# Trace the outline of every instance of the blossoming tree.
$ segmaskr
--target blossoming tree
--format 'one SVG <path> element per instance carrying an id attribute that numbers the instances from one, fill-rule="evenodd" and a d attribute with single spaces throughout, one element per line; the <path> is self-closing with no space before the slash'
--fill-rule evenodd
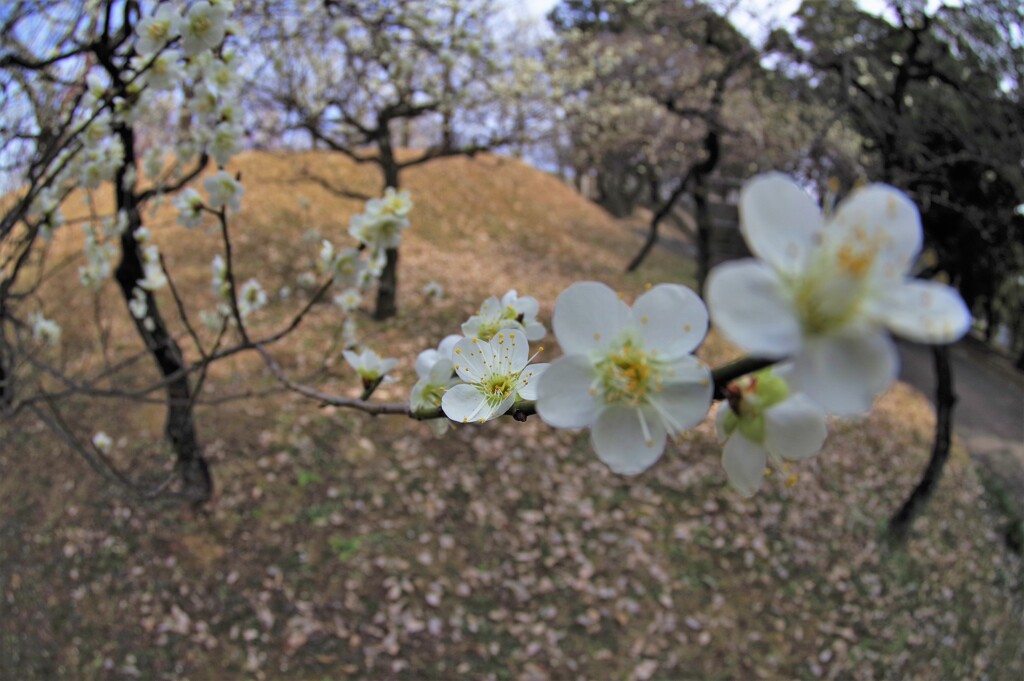
<path id="1" fill-rule="evenodd" d="M 312 140 L 361 164 L 370 163 L 379 167 L 384 188 L 400 189 L 402 170 L 448 156 L 473 154 L 512 142 L 515 119 L 503 114 L 497 100 L 505 99 L 517 80 L 511 64 L 503 64 L 492 38 L 496 7 L 492 0 L 453 0 L 441 3 L 424 0 L 369 3 L 346 0 L 295 4 L 267 14 L 262 3 L 254 3 L 247 21 L 262 22 L 262 63 L 254 92 L 257 106 L 280 112 L 281 123 L 270 134 L 305 132 Z M 388 247 L 375 309 L 376 319 L 392 317 L 396 311 L 398 247 Z M 422 148 L 404 155 L 400 147 L 409 145 L 411 128 L 416 123 L 429 140 Z"/>
<path id="2" fill-rule="evenodd" d="M 958 294 L 948 287 L 907 277 L 923 243 L 919 210 L 903 192 L 886 184 L 866 185 L 826 212 L 796 182 L 776 173 L 750 179 L 740 197 L 742 233 L 756 258 L 720 266 L 708 277 L 708 307 L 691 289 L 675 284 L 655 285 L 629 305 L 601 282 L 575 282 L 556 299 L 551 325 L 563 355 L 551 363 L 534 363 L 530 344 L 547 336 L 538 300 L 515 290 L 490 298 L 452 334 L 414 360 L 418 380 L 405 403 L 375 401 L 374 392 L 398 362 L 360 343 L 352 316 L 346 319 L 345 359 L 362 382 L 360 398 L 337 395 L 293 377 L 273 355 L 271 345 L 297 329 L 313 305 L 336 284 L 338 315 L 352 313 L 362 292 L 387 271 L 413 209 L 412 198 L 391 185 L 351 220 L 349 233 L 359 244 L 342 249 L 325 239 L 315 259 L 320 282 L 282 327 L 267 331 L 252 321 L 270 299 L 256 276 L 241 280 L 230 227 L 244 198 L 244 185 L 223 167 L 239 149 L 237 57 L 229 47 L 231 2 L 199 0 L 184 7 L 110 1 L 98 16 L 84 3 L 59 34 L 56 48 L 41 56 L 20 43 L 1 61 L 17 103 L 35 123 L 23 129 L 23 142 L 8 148 L 27 157 L 25 184 L 14 191 L 3 218 L 0 302 L 0 392 L 6 413 L 33 412 L 103 473 L 130 484 L 105 456 L 112 440 L 102 431 L 83 438 L 67 426 L 58 398 L 70 394 L 129 399 L 164 390 L 168 439 L 174 451 L 183 494 L 198 501 L 210 497 L 212 483 L 199 443 L 193 411 L 213 363 L 246 351 L 259 357 L 280 386 L 324 405 L 433 421 L 437 430 L 509 416 L 522 421 L 533 413 L 553 428 L 587 428 L 595 454 L 617 474 L 639 475 L 663 456 L 668 440 L 703 421 L 716 400 L 725 400 L 717 418 L 726 476 L 739 493 L 749 497 L 762 485 L 766 467 L 813 456 L 825 442 L 825 416 L 863 413 L 896 378 L 896 356 L 889 332 L 928 343 L 950 343 L 966 333 L 972 318 Z M 75 191 L 90 208 L 80 226 L 84 234 L 80 283 L 94 288 L 113 278 L 138 338 L 160 373 L 156 385 L 136 393 L 101 390 L 109 376 L 132 366 L 136 357 L 124 357 L 97 372 L 60 363 L 61 328 L 47 317 L 40 281 L 49 269 L 47 242 L 63 225 L 62 208 Z M 142 207 L 171 193 L 183 231 L 205 224 L 220 238 L 211 262 L 212 311 L 181 297 Z M 143 153 L 137 131 L 148 109 L 165 92 L 182 104 L 172 138 Z M 694 357 L 711 323 L 750 356 L 714 370 Z M 172 309 L 198 359 L 189 362 L 161 309 Z M 105 189 L 113 194 L 113 211 L 105 216 L 95 209 L 95 194 Z M 202 192 L 188 186 L 212 159 L 219 168 L 202 179 Z M 32 29 L 30 18 L 12 23 L 15 39 Z M 358 131 L 358 119 L 344 121 Z"/>

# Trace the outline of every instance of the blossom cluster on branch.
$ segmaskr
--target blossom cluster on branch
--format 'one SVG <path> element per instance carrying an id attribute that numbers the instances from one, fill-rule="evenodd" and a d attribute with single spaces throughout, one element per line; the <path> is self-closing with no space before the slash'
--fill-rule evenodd
<path id="1" fill-rule="evenodd" d="M 906 274 L 921 248 L 921 225 L 916 207 L 903 192 L 883 184 L 859 188 L 830 215 L 822 215 L 811 197 L 791 179 L 773 172 L 748 181 L 741 195 L 742 231 L 756 258 L 723 264 L 713 271 L 709 283 L 709 309 L 693 291 L 676 283 L 653 286 L 630 306 L 613 290 L 597 282 L 577 282 L 562 292 L 554 304 L 553 332 L 564 354 L 552 363 L 533 364 L 528 342 L 544 338 L 537 300 L 510 291 L 500 300 L 492 296 L 461 327 L 463 335 L 448 335 L 437 348 L 423 351 L 416 360 L 417 381 L 410 396 L 410 414 L 420 419 L 444 416 L 454 423 L 482 423 L 504 415 L 536 414 L 554 428 L 587 428 L 596 455 L 617 474 L 641 474 L 662 456 L 668 440 L 703 422 L 712 404 L 716 386 L 713 372 L 693 355 L 704 339 L 711 319 L 727 338 L 769 366 L 721 386 L 725 399 L 715 419 L 723 445 L 723 465 L 733 487 L 744 496 L 754 495 L 773 466 L 795 481 L 789 464 L 817 454 L 826 440 L 826 415 L 847 416 L 868 411 L 874 399 L 896 379 L 897 355 L 889 331 L 920 342 L 950 343 L 965 334 L 972 318 L 959 295 L 947 285 L 910 279 Z M 434 430 L 442 434 L 448 427 L 443 420 Z"/>
<path id="2" fill-rule="evenodd" d="M 410 224 L 411 196 L 390 186 L 350 220 L 348 233 L 359 245 L 343 248 L 324 238 L 304 280 L 322 282 L 308 303 L 280 333 L 254 341 L 246 325 L 271 299 L 256 277 L 237 284 L 228 225 L 242 207 L 244 185 L 223 167 L 241 148 L 238 63 L 223 41 L 232 33 L 230 0 L 199 0 L 183 8 L 165 2 L 134 26 L 134 39 L 117 44 L 97 67 L 87 66 L 82 104 L 52 177 L 27 196 L 36 234 L 48 239 L 64 222 L 59 206 L 72 190 L 114 184 L 122 211 L 84 223 L 85 245 L 79 280 L 94 290 L 112 275 L 118 245 L 133 256 L 138 269 L 122 287 L 128 309 L 145 339 L 167 335 L 156 309 L 158 293 L 168 289 L 203 359 L 198 369 L 182 364 L 168 382 L 198 370 L 200 388 L 210 361 L 243 350 L 257 352 L 284 387 L 320 401 L 370 413 L 403 414 L 429 422 L 439 435 L 455 424 L 481 424 L 508 414 L 521 420 L 534 413 L 551 427 L 588 429 L 595 454 L 615 473 L 636 476 L 662 457 L 668 442 L 704 421 L 716 397 L 724 399 L 716 417 L 726 475 L 737 492 L 747 497 L 758 490 L 771 466 L 788 473 L 790 463 L 815 455 L 826 441 L 826 417 L 863 413 L 895 379 L 898 359 L 890 333 L 926 343 L 950 343 L 965 334 L 972 319 L 960 296 L 950 287 L 907 277 L 922 246 L 921 218 L 911 198 L 891 186 L 875 184 L 857 190 L 835 208 L 824 213 L 796 181 L 774 172 L 751 179 L 740 195 L 741 229 L 754 258 L 722 264 L 707 279 L 707 306 L 696 293 L 678 284 L 653 285 L 630 305 L 604 283 L 576 282 L 555 300 L 551 324 L 562 355 L 550 363 L 533 363 L 542 350 L 529 347 L 547 335 L 537 299 L 512 291 L 486 299 L 455 333 L 415 358 L 417 379 L 405 405 L 372 402 L 373 393 L 399 363 L 360 343 L 354 314 L 366 289 L 376 284 Z M 223 251 L 211 259 L 211 285 L 217 304 L 199 316 L 217 338 L 208 352 L 192 327 L 150 230 L 141 224 L 140 204 L 174 192 L 179 225 L 194 230 L 213 217 L 221 232 Z M 363 383 L 359 399 L 332 395 L 291 380 L 266 347 L 295 329 L 313 304 L 332 286 L 341 290 L 332 298 L 343 316 L 344 357 Z M 158 96 L 180 97 L 183 107 L 170 167 L 160 144 L 138 155 L 133 126 Z M 711 324 L 754 359 L 742 375 L 721 376 L 694 356 Z M 28 314 L 23 333 L 41 346 L 60 345 L 61 328 L 37 309 Z M 210 159 L 219 167 L 202 182 L 203 193 L 189 186 Z M 333 27 L 357 42 L 363 30 L 340 18 Z M 110 449 L 110 437 L 97 432 L 91 444 L 99 453 Z M 230 329 L 242 340 L 226 351 L 219 344 Z M 426 294 L 439 298 L 441 288 L 433 283 Z M 191 172 L 182 169 L 200 154 Z"/>

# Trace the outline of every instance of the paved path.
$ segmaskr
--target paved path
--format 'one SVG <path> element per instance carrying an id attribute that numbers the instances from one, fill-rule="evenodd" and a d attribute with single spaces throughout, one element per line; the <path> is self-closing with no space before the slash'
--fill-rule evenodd
<path id="1" fill-rule="evenodd" d="M 1009 361 L 986 350 L 982 344 L 970 338 L 953 345 L 951 356 L 954 386 L 958 399 L 954 412 L 955 432 L 962 439 L 974 458 L 1001 482 L 1010 505 L 1018 517 L 1024 518 L 1024 374 L 1014 369 Z M 900 341 L 901 365 L 900 378 L 920 390 L 934 402 L 935 384 L 932 353 L 928 347 Z"/>

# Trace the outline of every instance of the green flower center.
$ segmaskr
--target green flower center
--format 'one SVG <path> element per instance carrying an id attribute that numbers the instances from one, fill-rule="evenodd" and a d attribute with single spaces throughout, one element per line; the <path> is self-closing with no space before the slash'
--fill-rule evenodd
<path id="1" fill-rule="evenodd" d="M 499 404 L 511 395 L 515 389 L 518 375 L 492 375 L 485 380 L 481 386 L 481 390 L 489 403 L 495 404 Z"/>
<path id="2" fill-rule="evenodd" d="M 147 28 L 147 33 L 149 38 L 155 41 L 164 39 L 168 33 L 169 26 L 168 22 L 156 21 L 149 24 Z"/>
<path id="3" fill-rule="evenodd" d="M 623 403 L 633 407 L 647 402 L 649 392 L 656 392 L 661 388 L 660 373 L 658 366 L 644 350 L 636 345 L 629 339 L 619 349 L 609 355 L 596 366 L 605 401 L 609 403 Z"/>
<path id="4" fill-rule="evenodd" d="M 191 32 L 195 36 L 201 36 L 210 30 L 212 23 L 208 16 L 204 14 L 197 14 L 192 17 L 189 23 Z"/>

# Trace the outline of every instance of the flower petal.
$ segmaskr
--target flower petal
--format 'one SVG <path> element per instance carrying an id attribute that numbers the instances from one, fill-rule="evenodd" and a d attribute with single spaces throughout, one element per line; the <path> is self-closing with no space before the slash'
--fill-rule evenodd
<path id="1" fill-rule="evenodd" d="M 439 345 L 437 350 L 440 354 L 442 356 L 449 359 L 453 359 L 453 351 L 458 341 L 463 339 L 463 336 L 456 334 L 451 334 L 444 338 Z"/>
<path id="2" fill-rule="evenodd" d="M 663 379 L 661 392 L 649 398 L 663 420 L 670 433 L 677 434 L 698 424 L 704 420 L 712 402 L 713 388 L 710 371 L 694 357 L 688 356 L 667 367 L 667 371 L 672 372 Z"/>
<path id="3" fill-rule="evenodd" d="M 823 446 L 827 433 L 825 413 L 819 406 L 802 394 L 796 394 L 765 411 L 765 448 L 774 455 L 789 460 L 798 460 L 807 458 L 819 452 Z"/>
<path id="4" fill-rule="evenodd" d="M 876 396 L 890 386 L 896 377 L 898 366 L 898 355 L 894 344 L 884 331 L 874 331 L 863 335 L 839 336 L 810 339 L 804 349 L 793 361 L 789 376 L 792 389 L 803 393 L 830 414 L 849 415 L 866 412 L 870 409 Z"/>
<path id="5" fill-rule="evenodd" d="M 630 309 L 611 288 L 596 282 L 576 282 L 561 293 L 556 300 L 552 322 L 556 338 L 565 354 L 581 354 L 604 348 L 619 335 L 629 322 Z"/>
<path id="6" fill-rule="evenodd" d="M 539 381 L 542 376 L 551 365 L 547 363 L 540 363 L 527 366 L 522 372 L 520 376 L 520 386 L 518 390 L 518 394 L 521 399 L 533 401 L 537 399 Z"/>
<path id="7" fill-rule="evenodd" d="M 454 350 L 454 366 L 460 378 L 468 383 L 480 382 L 490 371 L 488 364 L 492 363 L 493 355 L 489 343 L 475 338 L 464 338 L 456 343 Z"/>
<path id="8" fill-rule="evenodd" d="M 823 228 L 823 220 L 820 209 L 812 198 L 790 178 L 780 173 L 767 173 L 756 177 L 746 183 L 741 192 L 739 208 L 741 230 L 752 253 L 783 272 L 792 273 L 802 270 L 807 254 L 813 247 L 814 234 Z"/>
<path id="9" fill-rule="evenodd" d="M 862 230 L 868 240 L 882 239 L 883 248 L 881 253 L 887 261 L 894 263 L 903 273 L 907 270 L 921 248 L 922 230 L 918 209 L 906 194 L 891 186 L 883 184 L 873 184 L 856 191 L 838 205 L 835 216 L 828 228 L 829 232 L 842 230 L 842 234 L 837 235 L 840 240 L 847 241 L 854 238 L 854 232 Z"/>
<path id="10" fill-rule="evenodd" d="M 793 308 L 782 292 L 782 284 L 777 273 L 764 263 L 748 259 L 719 265 L 712 270 L 707 280 L 706 297 L 713 322 L 726 338 L 750 352 L 768 358 L 782 358 L 796 353 L 802 345 L 802 328 Z"/>
<path id="11" fill-rule="evenodd" d="M 439 358 L 432 366 L 426 378 L 428 383 L 436 385 L 447 385 L 451 380 L 454 369 L 453 363 L 448 358 Z"/>
<path id="12" fill-rule="evenodd" d="M 442 398 L 442 409 L 447 417 L 454 421 L 464 423 L 477 421 L 485 416 L 488 411 L 487 403 L 483 395 L 473 386 L 466 384 L 459 384 L 446 391 Z"/>
<path id="13" fill-rule="evenodd" d="M 750 441 L 737 430 L 729 437 L 723 448 L 722 463 L 728 477 L 730 484 L 741 497 L 752 497 L 760 488 L 764 477 L 764 473 L 767 463 L 767 453 L 763 447 Z"/>
<path id="14" fill-rule="evenodd" d="M 528 340 L 535 341 L 543 339 L 547 332 L 546 327 L 541 323 L 534 321 L 524 321 L 523 325 L 526 331 L 526 336 Z"/>
<path id="15" fill-rule="evenodd" d="M 599 406 L 595 396 L 589 391 L 596 378 L 594 366 L 585 355 L 567 355 L 555 360 L 541 376 L 537 383 L 537 411 L 542 420 L 549 425 L 562 428 L 573 428 L 590 426 L 597 417 Z"/>
<path id="16" fill-rule="evenodd" d="M 343 357 L 346 361 L 354 370 L 358 371 L 362 364 L 360 356 L 354 352 L 347 350 L 342 350 Z"/>
<path id="17" fill-rule="evenodd" d="M 529 360 L 529 345 L 524 331 L 518 330 L 507 330 L 496 333 L 489 344 L 494 354 L 494 370 L 502 374 L 516 373 L 522 370 Z"/>
<path id="18" fill-rule="evenodd" d="M 932 344 L 950 343 L 960 339 L 970 328 L 972 319 L 969 311 L 960 295 L 952 288 L 941 283 L 918 280 L 907 280 L 903 285 L 888 288 L 876 302 L 877 308 L 876 315 L 896 334 L 913 341 Z"/>
<path id="19" fill-rule="evenodd" d="M 698 347 L 706 334 L 708 326 L 708 313 L 703 301 L 689 288 L 675 284 L 659 284 L 636 299 L 632 309 L 632 321 L 641 333 L 646 349 L 658 352 L 662 359 L 674 358 L 691 352 Z"/>
<path id="20" fill-rule="evenodd" d="M 636 475 L 647 469 L 661 457 L 666 443 L 667 434 L 656 414 L 621 405 L 611 405 L 600 412 L 591 430 L 591 443 L 598 456 L 613 472 L 624 475 Z"/>
<path id="21" fill-rule="evenodd" d="M 432 369 L 440 358 L 438 351 L 433 349 L 428 349 L 419 353 L 415 362 L 415 368 L 417 375 L 420 379 L 426 379 L 430 374 Z"/>

